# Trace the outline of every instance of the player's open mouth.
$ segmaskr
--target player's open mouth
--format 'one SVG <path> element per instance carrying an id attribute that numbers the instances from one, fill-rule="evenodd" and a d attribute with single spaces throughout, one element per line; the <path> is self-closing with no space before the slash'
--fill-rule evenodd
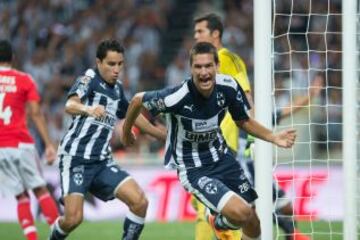
<path id="1" fill-rule="evenodd" d="M 212 80 L 211 79 L 210 77 L 209 77 L 207 78 L 201 78 L 198 80 L 202 83 L 207 83 Z"/>

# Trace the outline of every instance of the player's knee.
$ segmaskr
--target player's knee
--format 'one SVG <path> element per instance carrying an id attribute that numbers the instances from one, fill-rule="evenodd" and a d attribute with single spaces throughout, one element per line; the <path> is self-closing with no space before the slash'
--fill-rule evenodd
<path id="1" fill-rule="evenodd" d="M 149 202 L 145 195 L 143 193 L 141 199 L 139 202 L 136 207 L 141 211 L 144 212 L 146 212 L 149 204 Z"/>
<path id="2" fill-rule="evenodd" d="M 232 218 L 235 222 L 234 223 L 239 226 L 243 226 L 247 224 L 247 223 L 253 216 L 252 217 L 253 212 L 252 208 L 249 206 L 241 206 L 243 207 L 234 208 L 231 213 Z"/>
<path id="3" fill-rule="evenodd" d="M 248 236 L 251 237 L 255 238 L 261 235 L 261 230 L 260 221 L 255 211 L 254 209 L 250 219 L 248 221 L 243 227 L 243 233 Z"/>
<path id="4" fill-rule="evenodd" d="M 149 202 L 144 193 L 141 193 L 135 200 L 130 203 L 129 207 L 132 212 L 139 215 L 140 216 L 145 216 L 148 206 Z"/>

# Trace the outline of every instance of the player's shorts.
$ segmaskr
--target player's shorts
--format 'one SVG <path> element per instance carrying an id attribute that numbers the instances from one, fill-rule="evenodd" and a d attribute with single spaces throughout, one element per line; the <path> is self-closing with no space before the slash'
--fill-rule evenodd
<path id="1" fill-rule="evenodd" d="M 223 155 L 223 158 L 214 164 L 200 167 L 183 170 L 178 170 L 178 176 L 181 183 L 187 191 L 191 193 L 212 210 L 216 212 L 221 212 L 221 211 L 227 202 L 234 193 L 238 195 L 246 201 L 246 202 L 251 203 L 257 198 L 257 194 L 246 177 L 238 162 L 237 162 L 232 154 L 228 152 L 229 153 Z"/>
<path id="2" fill-rule="evenodd" d="M 39 157 L 36 149 L 35 148 L 34 144 L 19 144 L 19 148 L 12 147 L 0 148 L 0 193 L 3 193 L 4 195 L 9 194 L 16 196 L 24 191 L 47 185 L 41 174 L 40 169 Z"/>
<path id="3" fill-rule="evenodd" d="M 89 192 L 101 200 L 106 201 L 114 199 L 116 192 L 121 185 L 123 183 L 131 178 L 127 172 L 123 170 L 115 163 L 113 159 L 84 163 L 85 160 L 77 157 L 66 155 L 60 155 L 60 171 L 62 195 L 64 197 L 70 194 L 80 194 L 84 196 L 87 192 Z"/>

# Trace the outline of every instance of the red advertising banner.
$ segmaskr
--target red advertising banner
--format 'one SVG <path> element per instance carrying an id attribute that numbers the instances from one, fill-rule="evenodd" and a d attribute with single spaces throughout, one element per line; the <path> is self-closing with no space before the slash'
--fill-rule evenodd
<path id="1" fill-rule="evenodd" d="M 278 181 L 279 186 L 286 191 L 286 198 L 289 198 L 293 203 L 296 217 L 300 220 L 316 219 L 337 220 L 341 220 L 343 215 L 343 197 L 340 191 L 343 185 L 341 167 L 336 167 L 328 168 L 324 167 L 298 168 L 278 168 L 275 172 L 274 176 Z M 194 219 L 195 213 L 190 202 L 190 196 L 182 187 L 177 179 L 176 172 L 166 170 L 160 167 L 139 167 L 126 169 L 144 189 L 150 203 L 147 218 L 148 221 L 186 221 Z M 110 201 L 105 203 L 93 197 L 89 196 L 85 201 L 84 210 L 84 217 L 89 220 L 101 220 L 117 218 L 123 218 L 127 210 L 126 206 L 117 200 Z M 0 221 L 16 221 L 16 200 L 11 196 L 3 196 L 0 196 Z M 50 186 L 56 199 L 60 198 L 59 176 L 57 168 L 45 168 L 44 175 Z M 40 213 L 36 202 L 32 196 L 32 210 L 36 213 Z"/>

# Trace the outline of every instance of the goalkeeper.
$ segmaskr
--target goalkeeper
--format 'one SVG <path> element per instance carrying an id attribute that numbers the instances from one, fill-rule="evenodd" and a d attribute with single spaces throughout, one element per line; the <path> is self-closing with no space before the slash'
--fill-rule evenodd
<path id="1" fill-rule="evenodd" d="M 296 221 L 293 215 L 293 208 L 290 200 L 285 198 L 285 192 L 280 188 L 274 179 L 273 186 L 273 200 L 275 204 L 275 213 L 273 217 L 274 222 L 276 221 L 280 227 L 286 234 L 286 240 L 309 240 L 310 238 L 299 232 L 296 228 Z M 320 95 L 322 84 L 323 86 L 323 80 L 321 75 L 317 75 L 312 82 L 309 93 L 309 96 L 303 96 L 296 99 L 291 105 L 276 112 L 273 117 L 273 123 L 278 124 L 283 119 L 300 110 L 308 105 L 311 99 Z M 245 146 L 244 149 L 239 148 L 237 159 L 240 160 L 240 164 L 244 170 L 246 175 L 250 182 L 254 185 L 255 174 L 254 169 L 254 138 L 248 134 L 247 141 L 244 145 L 243 142 L 243 137 L 240 141 L 240 146 Z"/>
<path id="2" fill-rule="evenodd" d="M 208 42 L 214 45 L 218 51 L 220 65 L 219 70 L 220 73 L 230 75 L 240 84 L 246 95 L 248 101 L 253 108 L 251 93 L 251 89 L 247 75 L 246 67 L 242 59 L 237 55 L 222 46 L 221 38 L 223 31 L 223 25 L 220 19 L 220 17 L 212 13 L 199 17 L 194 20 L 194 37 L 197 42 Z M 213 239 L 214 232 L 212 230 L 210 226 L 205 219 L 205 206 L 193 196 L 192 203 L 197 212 L 197 220 L 195 228 L 195 240 L 209 240 Z M 238 142 L 239 130 L 228 112 L 221 124 L 221 129 L 226 142 L 230 149 L 234 152 L 235 156 L 238 148 Z M 228 231 L 215 232 L 216 238 L 224 240 L 238 240 L 242 238 L 239 230 L 233 231 L 228 230 Z M 252 111 L 249 116 L 253 116 Z M 246 135 L 245 137 L 245 143 L 246 141 Z"/>

